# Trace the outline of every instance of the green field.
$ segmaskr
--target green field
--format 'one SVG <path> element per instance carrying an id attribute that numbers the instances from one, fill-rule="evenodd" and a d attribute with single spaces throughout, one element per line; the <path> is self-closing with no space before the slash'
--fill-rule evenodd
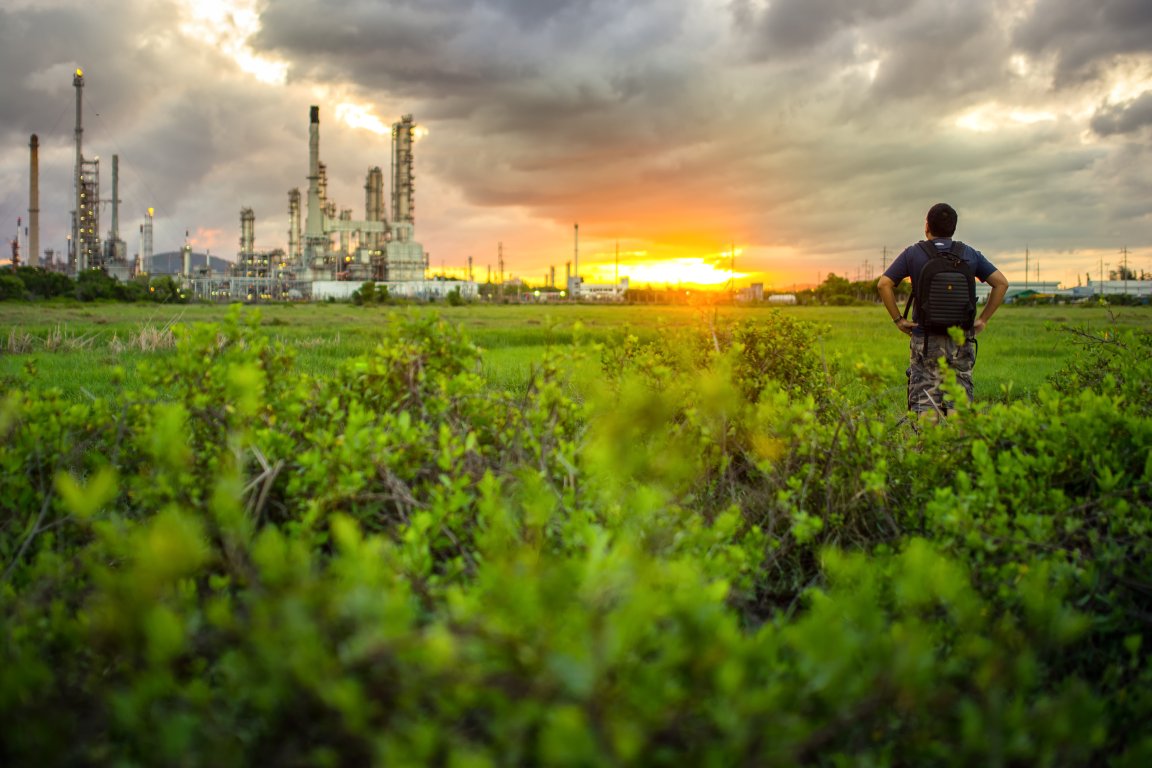
<path id="1" fill-rule="evenodd" d="M 245 313 L 257 312 L 266 333 L 296 350 L 299 371 L 314 374 L 331 372 L 341 361 L 375 347 L 390 317 L 398 313 L 435 313 L 458 325 L 483 349 L 483 375 L 494 388 L 520 388 L 548 353 L 582 346 L 586 353 L 572 358 L 574 379 L 595 381 L 600 358 L 593 345 L 617 343 L 625 332 L 651 338 L 663 330 L 707 325 L 719 317 L 770 319 L 775 310 L 763 308 L 558 305 L 554 306 L 358 307 L 346 304 L 274 305 L 246 308 Z M 61 388 L 72 398 L 112 393 L 113 369 L 120 367 L 128 384 L 141 360 L 171 353 L 169 329 L 174 325 L 219 321 L 229 310 L 226 306 L 186 305 L 11 303 L 0 306 L 0 382 Z M 976 373 L 977 395 L 980 400 L 1003 401 L 1032 393 L 1068 360 L 1079 338 L 1069 331 L 1115 327 L 1152 328 L 1152 308 L 1018 307 L 1005 306 L 982 336 Z M 859 388 L 860 397 L 888 397 L 901 406 L 908 340 L 893 329 L 880 306 L 843 308 L 796 307 L 777 310 L 817 325 L 821 330 L 820 349 L 839 387 Z M 872 374 L 865 385 L 851 375 L 860 364 Z M 23 372 L 35 371 L 31 381 Z"/>

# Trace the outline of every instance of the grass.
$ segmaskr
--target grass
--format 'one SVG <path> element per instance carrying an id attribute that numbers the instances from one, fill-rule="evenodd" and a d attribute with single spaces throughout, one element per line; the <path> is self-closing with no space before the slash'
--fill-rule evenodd
<path id="1" fill-rule="evenodd" d="M 522 387 L 548 351 L 598 343 L 612 343 L 623 331 L 653 337 L 663 328 L 682 328 L 714 321 L 716 317 L 771 318 L 771 311 L 761 308 L 552 305 L 548 306 L 358 307 L 348 304 L 260 305 L 261 323 L 269 335 L 296 349 L 301 373 L 323 373 L 376 346 L 390 317 L 399 312 L 437 313 L 462 326 L 483 351 L 483 374 L 494 388 Z M 169 353 L 173 324 L 217 321 L 229 310 L 227 306 L 45 303 L 0 303 L 0 386 L 58 387 L 74 397 L 115 396 L 112 369 L 122 368 L 125 385 L 131 385 L 140 362 Z M 1004 400 L 1029 395 L 1061 368 L 1074 352 L 1077 338 L 1067 330 L 1113 327 L 1152 329 L 1152 309 L 1141 307 L 1005 307 L 981 336 L 976 374 L 977 395 L 980 400 Z M 795 307 L 780 310 L 821 326 L 821 350 L 831 368 L 871 371 L 872 376 L 840 378 L 837 385 L 858 390 L 851 397 L 890 397 L 902 409 L 909 339 L 895 330 L 880 306 L 839 308 Z M 595 378 L 599 355 L 589 353 L 575 360 L 582 378 Z"/>

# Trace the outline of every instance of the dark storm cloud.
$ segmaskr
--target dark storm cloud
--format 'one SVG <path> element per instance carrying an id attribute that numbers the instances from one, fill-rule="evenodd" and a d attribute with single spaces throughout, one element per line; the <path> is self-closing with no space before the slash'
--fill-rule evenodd
<path id="1" fill-rule="evenodd" d="M 1017 30 L 1015 42 L 1023 50 L 1032 54 L 1054 54 L 1057 59 L 1056 81 L 1059 86 L 1096 78 L 1120 54 L 1145 53 L 1152 51 L 1152 2 L 1140 0 L 1038 0 L 1030 16 Z"/>
<path id="2" fill-rule="evenodd" d="M 916 0 L 774 0 L 766 5 L 748 0 L 734 0 L 732 8 L 738 22 L 750 23 L 757 32 L 762 46 L 760 53 L 766 57 L 810 51 L 832 39 L 840 32 L 857 26 L 880 22 L 901 15 L 916 4 Z"/>
<path id="3" fill-rule="evenodd" d="M 129 232 L 148 206 L 157 208 L 158 232 L 174 237 L 185 230 L 234 228 L 240 205 L 259 201 L 265 210 L 280 208 L 290 164 L 272 148 L 300 130 L 284 122 L 275 92 L 251 87 L 251 78 L 238 76 L 216 48 L 201 41 L 183 45 L 176 28 L 181 18 L 178 7 L 168 2 L 128 2 L 105 0 L 82 6 L 30 4 L 0 11 L 0 137 L 0 164 L 21 180 L 0 190 L 0 209 L 5 221 L 27 210 L 28 136 L 36 132 L 40 140 L 42 239 L 47 246 L 62 247 L 71 209 L 71 171 L 75 122 L 74 67 L 82 67 L 85 73 L 83 150 L 86 158 L 100 158 L 102 194 L 111 197 L 111 155 L 119 155 L 122 228 Z M 262 191 L 271 170 L 280 181 L 267 198 Z M 109 211 L 103 210 L 101 226 L 107 228 Z M 219 178 L 220 169 L 228 169 L 228 178 Z"/>
<path id="4" fill-rule="evenodd" d="M 422 121 L 468 120 L 453 137 L 453 156 L 428 159 L 463 183 L 469 197 L 505 201 L 505 194 L 515 194 L 515 178 L 572 166 L 575 158 L 599 161 L 635 159 L 699 133 L 701 122 L 695 115 L 700 68 L 692 57 L 702 52 L 684 44 L 684 7 L 677 4 L 591 0 L 579 3 L 502 0 L 453 2 L 435 1 L 416 5 L 402 2 L 332 7 L 318 2 L 275 3 L 265 14 L 258 42 L 262 50 L 292 59 L 294 72 L 320 73 L 359 84 L 365 95 L 418 104 Z M 314 32 L 318 13 L 326 18 L 326 31 Z M 565 178 L 552 178 L 553 186 L 565 184 Z M 540 189 L 538 178 L 529 185 Z"/>
<path id="5" fill-rule="evenodd" d="M 917 98 L 939 107 L 949 100 L 969 98 L 979 93 L 1002 88 L 1005 64 L 1011 52 L 1006 33 L 993 13 L 993 4 L 984 0 L 971 0 L 965 3 L 949 3 L 942 6 L 919 4 L 910 12 L 870 31 L 869 39 L 882 54 L 877 78 L 869 95 L 880 100 Z"/>
<path id="6" fill-rule="evenodd" d="M 365 167 L 388 164 L 388 139 L 336 118 L 342 101 L 367 106 L 385 124 L 408 112 L 431 131 L 417 151 L 422 238 L 442 236 L 426 224 L 436 215 L 458 241 L 469 217 L 486 222 L 486 238 L 510 221 L 582 223 L 657 239 L 662 233 L 746 236 L 750 247 L 794 247 L 808 253 L 876 252 L 916 233 L 926 203 L 949 198 L 961 208 L 966 232 L 996 254 L 1012 247 L 1084 247 L 1147 215 L 1151 157 L 1141 144 L 1152 121 L 1152 97 L 1140 94 L 1140 68 L 1120 92 L 1136 98 L 1116 103 L 1109 71 L 1119 56 L 1148 52 L 1150 3 L 994 0 L 282 0 L 261 4 L 260 31 L 246 42 L 254 51 L 286 62 L 288 83 L 270 86 L 247 74 L 211 35 L 185 31 L 192 1 L 6 0 L 0 12 L 0 205 L 5 222 L 25 208 L 28 133 L 41 133 L 45 189 L 56 188 L 55 220 L 67 219 L 73 99 L 70 68 L 85 66 L 86 153 L 120 154 L 125 196 L 158 207 L 168 233 L 196 227 L 221 231 L 226 256 L 235 249 L 239 207 L 256 208 L 259 244 L 284 246 L 286 190 L 306 183 L 308 105 L 321 105 L 322 149 L 333 196 L 341 206 L 360 207 Z M 1085 104 L 1100 104 L 1091 122 L 1082 116 Z M 1052 65 L 1061 84 L 1077 88 L 1052 89 Z"/>
<path id="7" fill-rule="evenodd" d="M 1091 127 L 1098 135 L 1107 136 L 1118 134 L 1132 134 L 1152 125 L 1152 89 L 1128 102 L 1102 107 L 1092 118 Z"/>

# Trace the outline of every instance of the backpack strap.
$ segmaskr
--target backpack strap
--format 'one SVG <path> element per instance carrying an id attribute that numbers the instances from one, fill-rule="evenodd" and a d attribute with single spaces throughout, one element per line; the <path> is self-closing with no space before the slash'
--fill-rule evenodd
<path id="1" fill-rule="evenodd" d="M 940 251 L 935 246 L 933 242 L 928 240 L 923 240 L 916 243 L 926 254 L 930 258 L 934 258 L 940 255 Z M 904 319 L 908 319 L 909 313 L 914 297 L 914 291 L 910 291 L 908 299 L 905 306 L 903 315 Z"/>

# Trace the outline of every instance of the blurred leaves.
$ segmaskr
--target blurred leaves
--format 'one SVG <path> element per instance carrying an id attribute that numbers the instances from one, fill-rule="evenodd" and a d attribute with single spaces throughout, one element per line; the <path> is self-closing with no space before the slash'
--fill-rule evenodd
<path id="1" fill-rule="evenodd" d="M 692 332 L 604 347 L 604 385 L 578 399 L 549 359 L 517 393 L 490 391 L 479 375 L 480 351 L 452 325 L 402 316 L 382 331 L 380 346 L 322 376 L 301 375 L 288 355 L 239 312 L 222 325 L 181 328 L 176 356 L 115 402 L 66 403 L 51 392 L 9 393 L 0 406 L 0 553 L 5 571 L 0 586 L 0 762 L 7 764 L 653 764 L 683 765 L 908 764 L 1141 764 L 1152 743 L 1141 734 L 1152 713 L 1149 617 L 1152 613 L 1152 423 L 1139 398 L 1148 358 L 1143 336 L 1092 354 L 1031 401 L 962 409 L 944 423 L 915 431 L 884 421 L 882 409 L 844 399 L 813 346 L 819 330 L 785 317 L 733 326 L 708 321 Z"/>

